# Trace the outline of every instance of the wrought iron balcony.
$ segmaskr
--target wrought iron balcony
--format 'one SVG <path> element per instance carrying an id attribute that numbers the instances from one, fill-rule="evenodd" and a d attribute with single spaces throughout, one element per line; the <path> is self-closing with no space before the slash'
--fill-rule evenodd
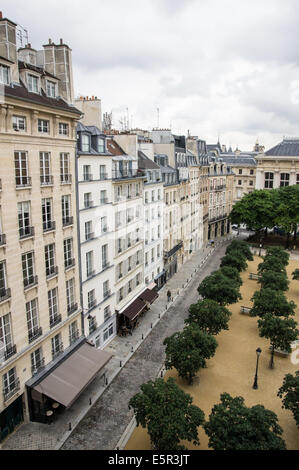
<path id="1" fill-rule="evenodd" d="M 11 297 L 11 289 L 9 288 L 1 288 L 0 291 L 0 302 L 3 302 L 7 300 Z"/>
<path id="2" fill-rule="evenodd" d="M 71 267 L 75 266 L 75 259 L 73 258 L 69 258 L 65 260 L 65 269 L 71 268 Z"/>
<path id="3" fill-rule="evenodd" d="M 138 170 L 136 169 L 129 169 L 125 170 L 113 170 L 112 175 L 112 179 L 124 179 L 133 178 L 137 176 L 138 174 Z"/>
<path id="4" fill-rule="evenodd" d="M 110 265 L 110 262 L 104 261 L 102 265 L 102 270 L 103 270 L 107 269 Z"/>
<path id="5" fill-rule="evenodd" d="M 110 297 L 111 293 L 111 290 L 110 289 L 106 290 L 103 294 L 103 298 L 106 299 L 109 297 Z"/>
<path id="6" fill-rule="evenodd" d="M 93 233 L 95 232 L 89 232 L 91 233 L 86 233 L 85 236 L 85 241 L 91 240 L 94 239 L 95 234 Z"/>
<path id="7" fill-rule="evenodd" d="M 61 174 L 60 177 L 61 184 L 71 184 L 72 182 L 72 175 L 70 174 Z"/>
<path id="8" fill-rule="evenodd" d="M 56 222 L 54 221 L 46 221 L 48 222 L 43 222 L 43 231 L 45 232 L 52 231 L 56 229 Z"/>
<path id="9" fill-rule="evenodd" d="M 62 315 L 60 314 L 58 315 L 54 315 L 54 316 L 50 318 L 50 328 L 53 328 L 54 327 L 61 322 L 62 318 Z"/>
<path id="10" fill-rule="evenodd" d="M 53 185 L 53 182 L 54 180 L 52 175 L 43 175 L 41 176 L 40 177 L 40 185 L 43 186 L 49 186 Z"/>
<path id="11" fill-rule="evenodd" d="M 108 173 L 100 173 L 100 180 L 107 180 L 108 178 Z"/>
<path id="12" fill-rule="evenodd" d="M 89 334 L 93 333 L 97 328 L 98 326 L 96 321 L 95 318 L 93 318 L 89 325 Z"/>
<path id="13" fill-rule="evenodd" d="M 46 277 L 49 278 L 53 277 L 57 275 L 58 275 L 58 267 L 56 266 L 52 266 L 47 268 L 46 269 Z"/>
<path id="14" fill-rule="evenodd" d="M 6 235 L 4 234 L 0 234 L 0 246 L 2 246 L 6 244 Z"/>
<path id="15" fill-rule="evenodd" d="M 57 358 L 60 354 L 62 354 L 64 350 L 63 345 L 63 344 L 61 341 L 56 347 L 55 349 L 52 349 L 52 356 L 53 360 Z"/>
<path id="16" fill-rule="evenodd" d="M 101 198 L 100 200 L 100 204 L 103 205 L 104 204 L 108 204 L 108 198 Z"/>
<path id="17" fill-rule="evenodd" d="M 28 337 L 29 343 L 33 342 L 36 339 L 41 336 L 42 336 L 42 329 L 41 327 L 37 327 L 28 332 Z"/>
<path id="18" fill-rule="evenodd" d="M 83 176 L 83 180 L 86 181 L 92 181 L 93 179 L 93 175 L 90 173 L 85 173 Z"/>
<path id="19" fill-rule="evenodd" d="M 31 177 L 27 176 L 17 176 L 16 179 L 16 188 L 18 189 L 27 188 L 25 187 L 30 187 L 32 186 L 32 182 Z"/>
<path id="20" fill-rule="evenodd" d="M 169 258 L 183 247 L 183 241 L 180 242 L 174 247 L 169 251 L 164 251 L 164 256 L 167 260 Z"/>
<path id="21" fill-rule="evenodd" d="M 4 402 L 8 401 L 12 396 L 20 390 L 20 382 L 19 378 L 15 377 L 14 381 L 7 387 L 3 388 L 3 394 Z"/>
<path id="22" fill-rule="evenodd" d="M 12 356 L 16 354 L 17 350 L 16 345 L 12 345 L 12 346 L 6 348 L 4 354 L 4 359 L 7 360 L 12 357 Z"/>
<path id="23" fill-rule="evenodd" d="M 78 338 L 79 340 L 80 334 L 79 329 L 76 329 L 73 333 L 69 335 L 69 340 L 70 344 L 71 344 L 77 340 Z"/>
<path id="24" fill-rule="evenodd" d="M 27 226 L 19 228 L 19 233 L 20 239 L 24 239 L 26 238 L 33 237 L 35 233 L 34 229 L 35 228 L 30 226 Z"/>
<path id="25" fill-rule="evenodd" d="M 88 302 L 88 310 L 92 310 L 97 304 L 97 300 L 95 299 L 94 299 Z"/>
<path id="26" fill-rule="evenodd" d="M 73 216 L 68 216 L 70 217 L 65 217 L 62 219 L 63 227 L 65 227 L 73 224 Z"/>
<path id="27" fill-rule="evenodd" d="M 24 287 L 25 289 L 30 288 L 38 284 L 38 276 L 36 276 L 32 275 L 32 276 L 27 277 L 23 279 Z"/>
<path id="28" fill-rule="evenodd" d="M 209 219 L 209 223 L 212 223 L 223 220 L 224 219 L 228 216 L 227 215 L 226 213 L 222 215 L 219 215 L 216 217 Z"/>
<path id="29" fill-rule="evenodd" d="M 69 315 L 70 315 L 76 311 L 78 310 L 78 303 L 73 303 L 72 305 L 68 306 L 67 310 L 68 314 Z"/>
<path id="30" fill-rule="evenodd" d="M 45 359 L 43 356 L 34 366 L 32 364 L 31 368 L 31 371 L 32 375 L 36 375 L 37 374 L 45 368 Z"/>

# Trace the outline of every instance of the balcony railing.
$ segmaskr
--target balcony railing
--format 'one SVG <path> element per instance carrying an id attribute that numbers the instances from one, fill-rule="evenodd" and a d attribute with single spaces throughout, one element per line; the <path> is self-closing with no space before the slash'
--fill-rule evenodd
<path id="1" fill-rule="evenodd" d="M 62 316 L 60 313 L 59 315 L 55 315 L 51 318 L 50 319 L 50 328 L 53 328 L 54 327 L 61 322 L 62 318 Z"/>
<path id="2" fill-rule="evenodd" d="M 53 360 L 57 358 L 60 354 L 62 354 L 64 350 L 63 345 L 63 344 L 61 341 L 56 347 L 55 349 L 52 349 L 52 356 Z"/>
<path id="3" fill-rule="evenodd" d="M 104 204 L 108 204 L 108 198 L 101 198 L 100 200 L 100 204 L 103 205 Z"/>
<path id="4" fill-rule="evenodd" d="M 86 233 L 85 237 L 85 241 L 91 240 L 94 239 L 95 234 L 93 233 L 95 232 L 89 232 L 91 233 Z"/>
<path id="5" fill-rule="evenodd" d="M 93 179 L 93 175 L 90 173 L 85 173 L 83 176 L 83 180 L 86 181 L 92 181 Z"/>
<path id="6" fill-rule="evenodd" d="M 112 179 L 123 179 L 136 177 L 138 173 L 137 169 L 131 169 L 126 170 L 113 170 L 112 175 Z"/>
<path id="7" fill-rule="evenodd" d="M 102 270 L 103 270 L 107 269 L 110 265 L 110 262 L 106 261 L 105 260 L 102 264 Z"/>
<path id="8" fill-rule="evenodd" d="M 37 327 L 32 330 L 28 332 L 28 337 L 29 343 L 33 342 L 36 339 L 41 336 L 42 336 L 42 329 L 41 327 Z"/>
<path id="9" fill-rule="evenodd" d="M 65 269 L 71 268 L 71 267 L 75 266 L 75 259 L 73 258 L 67 258 L 69 259 L 65 260 Z"/>
<path id="10" fill-rule="evenodd" d="M 225 219 L 227 216 L 226 212 L 225 214 L 221 215 L 218 216 L 213 218 L 209 219 L 209 223 L 211 223 L 219 221 Z"/>
<path id="11" fill-rule="evenodd" d="M 90 200 L 86 200 L 84 203 L 84 209 L 93 208 L 94 206 L 94 202 Z"/>
<path id="12" fill-rule="evenodd" d="M 96 272 L 96 270 L 88 270 L 86 274 L 87 278 L 88 279 L 94 276 L 95 276 Z"/>
<path id="13" fill-rule="evenodd" d="M 0 246 L 2 246 L 6 244 L 6 235 L 4 234 L 0 234 Z"/>
<path id="14" fill-rule="evenodd" d="M 71 184 L 72 182 L 72 175 L 70 174 L 61 174 L 60 177 L 61 184 Z"/>
<path id="15" fill-rule="evenodd" d="M 78 303 L 73 303 L 72 305 L 68 306 L 67 310 L 68 314 L 69 315 L 70 315 L 76 311 L 78 310 Z"/>
<path id="16" fill-rule="evenodd" d="M 2 302 L 8 300 L 11 296 L 11 289 L 9 288 L 1 288 L 0 291 L 0 302 Z"/>
<path id="17" fill-rule="evenodd" d="M 103 298 L 106 299 L 109 297 L 110 297 L 111 293 L 111 290 L 109 289 L 103 293 Z"/>
<path id="18" fill-rule="evenodd" d="M 92 299 L 94 300 L 89 301 L 88 306 L 88 310 L 92 310 L 97 304 L 97 300 L 96 299 Z"/>
<path id="19" fill-rule="evenodd" d="M 32 275 L 33 276 L 25 277 L 23 281 L 25 290 L 26 289 L 32 287 L 38 284 L 38 276 L 36 276 Z"/>
<path id="20" fill-rule="evenodd" d="M 107 180 L 108 178 L 108 173 L 100 173 L 100 180 Z"/>
<path id="21" fill-rule="evenodd" d="M 45 368 L 45 358 L 43 357 L 33 366 L 32 364 L 31 369 L 32 376 L 37 374 L 42 370 Z"/>
<path id="22" fill-rule="evenodd" d="M 53 277 L 57 275 L 58 275 L 58 266 L 53 266 L 46 268 L 46 277 L 49 278 Z"/>
<path id="23" fill-rule="evenodd" d="M 73 224 L 73 216 L 69 216 L 71 217 L 65 217 L 62 219 L 63 227 L 65 227 Z"/>
<path id="24" fill-rule="evenodd" d="M 35 232 L 34 231 L 34 227 L 28 226 L 23 227 L 19 228 L 19 233 L 20 239 L 24 239 L 26 238 L 33 237 Z"/>
<path id="25" fill-rule="evenodd" d="M 3 394 L 4 402 L 8 401 L 12 396 L 20 390 L 20 382 L 19 378 L 16 377 L 12 383 L 7 387 L 3 388 Z"/>
<path id="26" fill-rule="evenodd" d="M 77 340 L 78 338 L 79 340 L 80 333 L 78 328 L 77 330 L 76 330 L 71 334 L 69 336 L 69 340 L 70 344 L 71 344 Z"/>
<path id="27" fill-rule="evenodd" d="M 40 182 L 41 186 L 48 186 L 53 185 L 53 182 L 54 180 L 52 175 L 43 175 L 41 176 L 40 177 Z"/>
<path id="28" fill-rule="evenodd" d="M 30 187 L 32 186 L 32 182 L 31 177 L 27 176 L 20 176 L 16 177 L 16 187 L 19 188 L 23 188 Z"/>
<path id="29" fill-rule="evenodd" d="M 12 346 L 6 348 L 4 354 L 4 359 L 7 360 L 12 357 L 12 356 L 16 354 L 17 350 L 16 345 L 12 345 Z"/>
<path id="30" fill-rule="evenodd" d="M 56 222 L 54 221 L 46 221 L 48 222 L 43 222 L 43 231 L 45 232 L 52 231 L 56 229 Z"/>
<path id="31" fill-rule="evenodd" d="M 165 258 L 169 258 L 170 257 L 178 251 L 183 247 L 183 243 L 182 241 L 180 242 L 174 247 L 169 251 L 167 253 L 165 250 L 164 254 Z"/>
<path id="32" fill-rule="evenodd" d="M 93 322 L 90 323 L 89 328 L 89 334 L 93 333 L 97 328 L 98 326 L 96 321 L 94 319 Z"/>

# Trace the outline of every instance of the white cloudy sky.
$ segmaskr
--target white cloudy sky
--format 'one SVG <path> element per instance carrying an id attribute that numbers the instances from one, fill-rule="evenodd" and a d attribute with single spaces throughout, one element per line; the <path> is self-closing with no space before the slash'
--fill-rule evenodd
<path id="1" fill-rule="evenodd" d="M 299 0 L 53 0 L 49 2 L 32 0 L 1 0 L 1 8 L 5 16 L 29 30 L 29 40 L 34 48 L 40 49 L 50 38 L 58 44 L 60 37 L 73 49 L 73 62 L 75 93 L 89 96 L 94 95 L 102 99 L 103 111 L 113 112 L 114 127 L 119 128 L 119 118 L 128 114 L 133 127 L 151 129 L 157 126 L 157 107 L 160 111 L 159 127 L 171 127 L 174 133 L 198 135 L 209 143 L 215 143 L 220 133 L 220 142 L 244 149 L 251 149 L 257 138 L 268 148 L 280 141 L 283 135 L 299 135 L 299 56 L 298 52 Z"/>

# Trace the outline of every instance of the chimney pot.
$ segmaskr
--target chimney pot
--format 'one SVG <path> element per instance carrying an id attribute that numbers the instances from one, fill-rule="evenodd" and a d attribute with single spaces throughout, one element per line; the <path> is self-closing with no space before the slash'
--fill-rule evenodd
<path id="1" fill-rule="evenodd" d="M 61 46 L 63 43 L 63 39 L 61 37 L 60 42 Z"/>
<path id="2" fill-rule="evenodd" d="M 51 38 L 50 40 L 49 38 L 49 44 L 53 43 L 52 42 Z"/>
<path id="3" fill-rule="evenodd" d="M 2 11 L 0 11 L 0 19 L 2 19 L 3 18 Z"/>

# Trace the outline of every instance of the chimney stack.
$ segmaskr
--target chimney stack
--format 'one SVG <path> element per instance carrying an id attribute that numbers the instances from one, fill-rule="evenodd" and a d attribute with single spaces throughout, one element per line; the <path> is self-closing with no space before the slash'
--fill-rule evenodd
<path id="1" fill-rule="evenodd" d="M 2 11 L 0 11 L 0 19 L 3 19 Z"/>

